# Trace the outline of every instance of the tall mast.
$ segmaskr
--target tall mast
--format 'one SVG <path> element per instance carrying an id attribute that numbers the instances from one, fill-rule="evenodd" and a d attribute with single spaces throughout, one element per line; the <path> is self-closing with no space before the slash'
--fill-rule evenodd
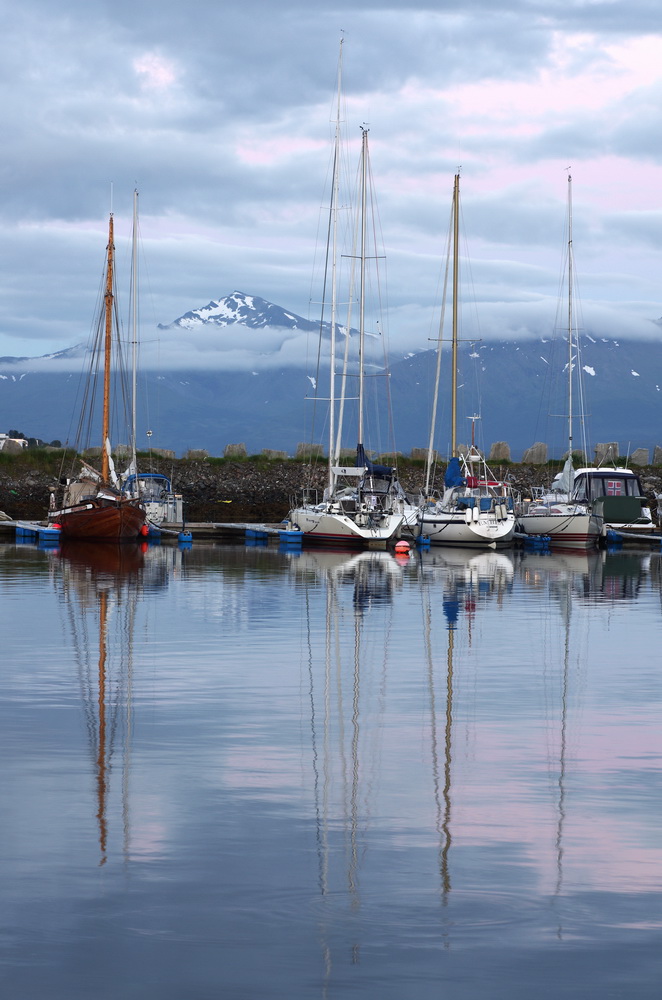
<path id="1" fill-rule="evenodd" d="M 451 457 L 456 457 L 457 451 L 457 369 L 458 347 L 458 296 L 459 274 L 459 182 L 460 176 L 458 172 L 454 179 L 453 204 L 453 267 L 452 282 L 453 286 L 452 305 L 452 373 L 451 396 Z"/>
<path id="2" fill-rule="evenodd" d="M 568 172 L 568 353 L 568 456 L 572 459 L 573 443 L 573 380 L 572 376 L 573 364 L 573 306 L 572 299 L 573 277 L 572 215 L 572 177 Z"/>
<path id="3" fill-rule="evenodd" d="M 363 428 L 364 418 L 363 409 L 364 387 L 364 346 L 365 324 L 365 286 L 366 264 L 366 253 L 367 179 L 368 130 L 365 126 L 361 126 L 362 134 L 361 175 L 361 218 L 360 271 L 359 332 L 359 402 L 358 425 L 358 443 L 363 445 Z"/>
<path id="4" fill-rule="evenodd" d="M 335 480 L 332 469 L 335 463 L 335 406 L 336 322 L 337 298 L 337 232 L 340 164 L 340 139 L 342 64 L 342 49 L 344 40 L 341 36 L 338 66 L 337 98 L 333 167 L 332 208 L 332 246 L 331 319 L 330 368 L 329 450 L 329 493 L 333 492 Z"/>
<path id="5" fill-rule="evenodd" d="M 434 438 L 435 434 L 439 394 L 441 370 L 441 361 L 447 298 L 448 279 L 450 266 L 451 229 L 454 217 L 454 198 L 453 200 L 446 245 L 446 261 L 444 275 L 442 302 L 440 317 L 435 377 L 432 409 L 426 462 L 425 485 L 425 495 L 430 491 L 433 463 Z"/>
<path id="6" fill-rule="evenodd" d="M 114 303 L 113 294 L 114 229 L 112 211 L 109 218 L 109 235 L 107 249 L 107 265 L 105 299 L 105 334 L 104 357 L 102 436 L 102 465 L 101 472 L 103 481 L 108 483 L 110 468 L 108 451 L 110 438 L 110 384 L 112 337 L 113 307 Z"/>
<path id="7" fill-rule="evenodd" d="M 138 316 L 138 259 L 137 246 L 138 224 L 138 191 L 134 188 L 133 211 L 132 249 L 132 385 L 131 471 L 137 476 L 137 462 L 136 458 L 137 446 L 137 338 Z"/>

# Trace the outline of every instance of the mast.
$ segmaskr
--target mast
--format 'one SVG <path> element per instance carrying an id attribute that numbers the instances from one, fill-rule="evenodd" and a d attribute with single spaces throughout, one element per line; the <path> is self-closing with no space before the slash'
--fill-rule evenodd
<path id="1" fill-rule="evenodd" d="M 446 261 L 443 287 L 442 304 L 440 316 L 437 355 L 433 399 L 426 464 L 425 485 L 425 494 L 428 495 L 430 489 L 433 464 L 433 455 L 440 382 L 443 333 L 445 322 L 449 268 L 450 264 L 450 245 L 451 235 L 449 226 L 446 247 Z M 451 208 L 451 226 L 454 214 L 453 208 Z"/>
<path id="2" fill-rule="evenodd" d="M 107 249 L 107 261 L 106 284 L 104 302 L 105 322 L 104 363 L 103 396 L 102 436 L 102 462 L 101 474 L 104 482 L 108 482 L 110 471 L 109 453 L 110 435 L 110 384 L 111 362 L 113 310 L 114 301 L 113 296 L 114 227 L 112 211 L 109 218 L 109 235 Z"/>
<path id="3" fill-rule="evenodd" d="M 366 266 L 366 233 L 367 174 L 368 136 L 368 130 L 365 126 L 361 126 L 362 136 L 361 169 L 361 218 L 360 251 L 360 289 L 359 312 L 359 401 L 358 424 L 358 444 L 363 445 L 364 421 L 363 405 L 364 391 L 364 348 L 365 326 L 365 288 Z"/>
<path id="4" fill-rule="evenodd" d="M 342 69 L 342 49 L 344 40 L 341 36 L 339 50 L 336 115 L 333 167 L 332 206 L 332 242 L 331 323 L 330 364 L 330 399 L 329 422 L 329 470 L 328 474 L 329 496 L 333 493 L 335 482 L 333 467 L 335 463 L 335 383 L 336 337 L 337 281 L 337 233 L 340 161 L 340 125 Z"/>
<path id="5" fill-rule="evenodd" d="M 572 298 L 573 276 L 572 216 L 572 177 L 568 172 L 568 353 L 568 458 L 572 462 L 573 442 L 573 381 L 572 377 L 573 363 L 573 329 L 572 314 L 573 307 Z"/>
<path id="6" fill-rule="evenodd" d="M 138 224 L 138 190 L 134 188 L 133 209 L 132 248 L 132 288 L 133 292 L 132 301 L 132 398 L 131 463 L 130 470 L 137 477 L 137 357 L 138 297 L 138 259 L 137 246 Z M 137 496 L 137 481 L 135 482 L 135 490 Z"/>
<path id="7" fill-rule="evenodd" d="M 458 346 L 458 296 L 459 274 L 459 182 L 460 176 L 458 171 L 454 179 L 453 202 L 453 264 L 452 283 L 453 287 L 452 302 L 452 373 L 451 396 L 451 457 L 456 457 L 457 453 L 457 368 Z"/>

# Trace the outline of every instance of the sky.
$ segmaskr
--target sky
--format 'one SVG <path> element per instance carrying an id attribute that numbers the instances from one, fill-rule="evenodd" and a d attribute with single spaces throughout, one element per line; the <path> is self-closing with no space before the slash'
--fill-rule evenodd
<path id="1" fill-rule="evenodd" d="M 461 170 L 463 249 L 481 338 L 547 336 L 555 323 L 565 231 L 568 167 L 573 179 L 573 245 L 584 329 L 604 336 L 657 338 L 662 310 L 662 29 L 658 0 L 445 0 L 405 3 L 394 0 L 229 0 L 223 3 L 197 0 L 60 0 L 0 0 L 2 179 L 0 193 L 0 356 L 37 356 L 87 340 L 95 317 L 110 208 L 115 216 L 121 308 L 127 309 L 132 191 L 140 190 L 142 339 L 182 353 L 182 332 L 157 331 L 157 327 L 236 290 L 258 295 L 309 319 L 318 315 L 320 293 L 315 268 L 327 196 L 339 46 L 343 40 L 343 120 L 348 156 L 358 158 L 361 123 L 368 123 L 372 172 L 384 245 L 387 330 L 395 350 L 426 348 L 436 326 L 454 172 Z M 237 330 L 205 332 L 236 348 Z"/>

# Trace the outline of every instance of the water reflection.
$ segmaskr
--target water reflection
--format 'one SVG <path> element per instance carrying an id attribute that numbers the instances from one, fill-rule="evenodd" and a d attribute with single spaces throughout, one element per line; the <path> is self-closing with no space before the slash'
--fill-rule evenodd
<path id="1" fill-rule="evenodd" d="M 644 579 L 650 574 L 651 560 L 657 558 L 647 552 L 642 553 L 624 550 L 610 550 L 587 551 L 522 552 L 517 555 L 523 581 L 528 586 L 538 588 L 544 584 L 553 590 L 556 581 L 569 581 L 574 597 L 590 603 L 628 601 L 637 600 Z"/>
<path id="2" fill-rule="evenodd" d="M 61 548 L 49 554 L 58 565 L 54 579 L 64 613 L 80 691 L 91 769 L 94 778 L 95 812 L 98 840 L 99 865 L 104 866 L 108 860 L 110 783 L 113 770 L 121 770 L 122 851 L 125 861 L 129 859 L 131 830 L 129 794 L 133 724 L 134 642 L 137 606 L 145 590 L 156 591 L 166 587 L 172 574 L 181 572 L 184 553 L 173 547 L 150 546 L 146 543 L 107 545 L 79 542 L 63 542 Z"/>
<path id="3" fill-rule="evenodd" d="M 36 620 L 47 623 L 31 649 L 5 613 L 6 668 L 0 677 L 4 760 L 0 781 L 11 833 L 0 841 L 6 908 L 2 930 L 13 995 L 78 997 L 89 978 L 80 943 L 87 935 L 105 968 L 105 996 L 127 995 L 145 980 L 164 998 L 194 986 L 201 995 L 383 996 L 474 1000 L 496 983 L 499 998 L 607 995 L 616 963 L 631 996 L 640 996 L 656 958 L 660 908 L 659 785 L 659 715 L 662 693 L 655 650 L 662 625 L 660 554 L 433 551 L 398 560 L 386 553 L 282 552 L 209 545 L 178 553 L 174 548 L 90 551 L 0 553 L 1 609 L 27 601 Z M 66 910 L 69 923 L 55 940 L 47 914 Z M 39 946 L 43 965 L 29 961 Z"/>

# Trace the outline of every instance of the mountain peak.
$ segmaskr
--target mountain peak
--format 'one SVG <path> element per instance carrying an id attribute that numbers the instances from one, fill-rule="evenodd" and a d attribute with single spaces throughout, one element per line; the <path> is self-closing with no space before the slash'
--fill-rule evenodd
<path id="1" fill-rule="evenodd" d="M 238 324 L 254 329 L 273 327 L 292 330 L 313 331 L 318 329 L 318 323 L 307 320 L 260 297 L 235 290 L 231 294 L 186 313 L 167 325 L 159 324 L 159 329 L 169 329 L 180 328 L 189 330 L 206 326 L 224 327 Z"/>

